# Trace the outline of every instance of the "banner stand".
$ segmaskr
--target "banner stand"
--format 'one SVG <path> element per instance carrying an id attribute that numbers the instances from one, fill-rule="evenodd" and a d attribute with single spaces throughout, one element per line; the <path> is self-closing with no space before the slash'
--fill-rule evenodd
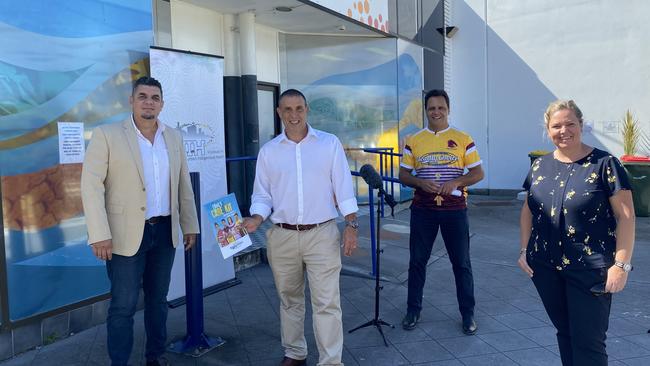
<path id="1" fill-rule="evenodd" d="M 182 354 L 194 357 L 200 357 L 215 348 L 225 344 L 225 340 L 219 337 L 210 337 L 204 333 L 203 283 L 202 282 L 202 265 L 201 234 L 197 234 L 196 241 L 194 247 L 189 250 L 184 252 L 185 266 L 186 306 L 187 335 L 182 339 L 172 343 L 168 348 L 170 352 Z M 198 172 L 192 172 L 190 175 L 194 196 L 197 213 L 201 212 L 200 189 L 200 178 Z M 200 213 L 198 218 L 200 226 Z"/>

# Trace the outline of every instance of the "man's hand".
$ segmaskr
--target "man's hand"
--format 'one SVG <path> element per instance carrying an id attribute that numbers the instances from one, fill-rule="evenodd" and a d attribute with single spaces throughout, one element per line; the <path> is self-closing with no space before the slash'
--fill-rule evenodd
<path id="1" fill-rule="evenodd" d="M 442 195 L 451 195 L 454 190 L 457 190 L 458 186 L 458 183 L 457 183 L 453 180 L 445 182 L 441 185 L 438 193 Z"/>
<path id="2" fill-rule="evenodd" d="M 432 181 L 424 179 L 419 179 L 418 182 L 418 187 L 424 191 L 428 193 L 438 193 L 440 189 L 441 185 Z"/>
<path id="3" fill-rule="evenodd" d="M 185 251 L 189 250 L 190 249 L 195 245 L 196 239 L 196 234 L 192 233 L 190 234 L 184 234 L 183 243 L 184 243 Z"/>
<path id="4" fill-rule="evenodd" d="M 605 290 L 609 293 L 616 293 L 621 291 L 625 287 L 628 277 L 628 273 L 619 267 L 614 265 L 609 268 L 607 275 L 607 278 Z"/>
<path id="5" fill-rule="evenodd" d="M 261 224 L 264 220 L 263 220 L 262 216 L 256 214 L 251 217 L 245 217 L 243 221 L 243 224 L 246 229 L 248 233 L 251 233 L 257 230 L 257 229 Z"/>
<path id="6" fill-rule="evenodd" d="M 353 228 L 349 226 L 346 226 L 343 233 L 343 240 L 344 256 L 351 256 L 357 248 L 358 242 L 357 234 L 358 230 Z"/>
<path id="7" fill-rule="evenodd" d="M 97 242 L 91 244 L 91 246 L 93 253 L 98 259 L 103 260 L 112 260 L 112 241 L 113 240 L 109 239 L 101 241 Z"/>

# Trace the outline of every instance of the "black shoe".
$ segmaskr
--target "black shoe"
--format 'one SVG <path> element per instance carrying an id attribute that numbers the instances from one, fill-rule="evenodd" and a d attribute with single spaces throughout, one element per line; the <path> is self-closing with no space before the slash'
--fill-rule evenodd
<path id="1" fill-rule="evenodd" d="M 478 328 L 473 316 L 465 316 L 464 318 L 463 316 L 462 326 L 463 332 L 467 335 L 472 335 L 476 334 Z"/>
<path id="2" fill-rule="evenodd" d="M 412 330 L 416 327 L 418 320 L 419 322 L 420 317 L 419 313 L 409 312 L 407 312 L 406 316 L 403 318 L 402 323 L 403 329 L 408 330 Z"/>

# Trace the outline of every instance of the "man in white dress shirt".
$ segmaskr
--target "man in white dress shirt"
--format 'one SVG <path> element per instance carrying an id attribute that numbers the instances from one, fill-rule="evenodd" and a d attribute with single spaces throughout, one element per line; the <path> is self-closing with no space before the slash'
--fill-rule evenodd
<path id="1" fill-rule="evenodd" d="M 197 216 L 182 138 L 178 131 L 164 126 L 157 118 L 164 104 L 161 85 L 155 78 L 143 77 L 135 82 L 130 99 L 133 115 L 121 122 L 95 128 L 85 156 L 81 180 L 82 199 L 88 231 L 88 239 L 95 257 L 105 261 L 111 286 L 111 299 L 107 321 L 107 346 L 112 365 L 127 365 L 133 344 L 133 316 L 136 310 L 140 289 L 144 290 L 144 320 L 147 339 L 145 351 L 148 366 L 167 365 L 167 361 L 161 357 L 165 351 L 167 308 L 166 298 L 180 229 L 184 235 L 185 250 L 191 248 L 195 242 L 195 234 L 199 232 Z"/>
<path id="2" fill-rule="evenodd" d="M 343 336 L 339 284 L 339 276 L 341 267 L 340 246 L 340 233 L 334 219 L 338 216 L 337 208 L 345 218 L 346 225 L 343 234 L 343 252 L 348 257 L 356 249 L 358 223 L 355 215 L 358 209 L 352 183 L 352 178 L 342 145 L 336 136 L 313 128 L 307 124 L 308 105 L 304 96 L 299 90 L 289 89 L 280 95 L 277 111 L 284 125 L 284 132 L 264 145 L 259 152 L 251 208 L 251 217 L 245 218 L 244 225 L 249 232 L 253 232 L 269 216 L 274 225 L 267 232 L 267 254 L 280 300 L 281 336 L 286 355 L 279 365 L 286 366 L 306 365 L 307 347 L 304 335 L 305 301 L 305 270 L 308 276 L 312 303 L 314 332 L 319 353 L 319 365 L 342 365 Z"/>

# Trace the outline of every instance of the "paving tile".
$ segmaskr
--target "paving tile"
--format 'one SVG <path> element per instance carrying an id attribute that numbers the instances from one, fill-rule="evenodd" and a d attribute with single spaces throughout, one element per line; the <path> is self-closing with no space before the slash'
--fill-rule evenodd
<path id="1" fill-rule="evenodd" d="M 448 338 L 437 340 L 441 345 L 455 357 L 460 358 L 495 353 L 499 352 L 487 343 L 476 336 L 462 336 L 464 337 Z"/>
<path id="2" fill-rule="evenodd" d="M 539 310 L 537 311 L 533 311 L 527 312 L 527 314 L 541 321 L 546 325 L 550 326 L 554 326 L 553 325 L 546 311 L 544 310 Z"/>
<path id="3" fill-rule="evenodd" d="M 246 353 L 242 352 L 224 352 L 220 347 L 211 351 L 201 356 L 199 360 L 195 360 L 197 365 L 216 366 L 236 365 L 239 366 L 250 365 L 250 362 Z M 182 356 L 181 362 L 176 362 L 170 358 L 170 362 L 175 365 L 189 364 L 186 356 Z M 276 364 L 280 361 L 279 360 L 275 360 Z"/>
<path id="4" fill-rule="evenodd" d="M 530 366 L 562 366 L 561 360 L 558 356 L 544 348 L 539 348 L 520 350 L 507 352 L 503 353 L 510 359 L 521 365 Z"/>
<path id="5" fill-rule="evenodd" d="M 78 333 L 79 337 L 69 337 L 60 341 L 53 343 L 48 346 L 48 352 L 39 352 L 34 359 L 33 365 L 62 365 L 83 364 L 88 360 L 91 346 L 96 336 L 97 331 L 94 327 L 82 332 Z"/>
<path id="6" fill-rule="evenodd" d="M 650 365 L 650 357 L 643 357 L 639 358 L 636 358 L 626 359 L 623 361 L 625 366 L 645 366 Z"/>
<path id="7" fill-rule="evenodd" d="M 409 363 L 395 348 L 391 347 L 381 346 L 350 349 L 350 351 L 359 365 L 382 366 L 389 366 L 408 365 Z"/>
<path id="8" fill-rule="evenodd" d="M 384 342 L 383 339 L 377 330 L 373 327 L 369 327 L 361 329 L 349 334 L 347 329 L 344 334 L 344 345 L 351 350 L 359 348 L 364 348 L 376 346 L 384 346 Z"/>
<path id="9" fill-rule="evenodd" d="M 465 358 L 460 359 L 463 365 L 470 366 L 515 366 L 519 365 L 504 355 L 499 353 L 500 354 L 495 354 L 483 355 Z"/>
<path id="10" fill-rule="evenodd" d="M 342 357 L 342 363 L 347 366 L 358 366 L 359 364 L 350 351 L 347 347 L 344 346 Z"/>
<path id="11" fill-rule="evenodd" d="M 545 326 L 545 327 L 522 329 L 517 332 L 522 334 L 536 343 L 540 346 L 547 346 L 556 345 L 557 343 L 556 329 L 553 327 Z"/>
<path id="12" fill-rule="evenodd" d="M 520 309 L 512 305 L 505 301 L 501 300 L 497 300 L 495 301 L 486 301 L 477 303 L 477 307 L 478 307 L 484 312 L 488 315 L 497 315 L 513 313 L 518 313 L 522 312 Z"/>
<path id="13" fill-rule="evenodd" d="M 526 298 L 530 296 L 527 292 L 520 288 L 513 286 L 494 286 L 485 290 L 487 291 L 499 299 L 508 300 Z"/>
<path id="14" fill-rule="evenodd" d="M 608 366 L 625 366 L 625 364 L 623 362 L 619 361 L 614 361 L 608 360 Z"/>
<path id="15" fill-rule="evenodd" d="M 437 305 L 436 307 L 443 313 L 447 315 L 450 319 L 454 319 L 460 322 L 461 318 L 460 311 L 457 304 L 451 305 Z M 478 303 L 474 311 L 476 316 L 487 315 L 483 310 Z"/>
<path id="16" fill-rule="evenodd" d="M 502 352 L 523 349 L 539 347 L 535 342 L 534 342 L 515 331 L 507 331 L 505 332 L 492 333 L 479 335 L 477 336 L 493 347 Z"/>
<path id="17" fill-rule="evenodd" d="M 410 363 L 415 364 L 436 361 L 454 359 L 454 356 L 441 346 L 435 341 L 425 341 L 423 342 L 414 342 L 394 345 L 395 347 Z"/>
<path id="18" fill-rule="evenodd" d="M 2 363 L 3 366 L 29 366 L 33 365 L 34 359 L 37 354 L 37 351 L 32 351 L 30 352 L 24 353 L 17 356 L 4 361 Z"/>
<path id="19" fill-rule="evenodd" d="M 419 323 L 418 327 L 428 334 L 432 338 L 435 340 L 447 338 L 451 338 L 465 335 L 462 331 L 461 325 L 459 321 L 449 319 L 447 320 L 436 321 L 430 322 L 424 321 Z"/>
<path id="20" fill-rule="evenodd" d="M 480 315 L 475 318 L 478 328 L 477 334 L 491 333 L 510 330 L 511 329 L 490 316 L 484 315 Z"/>
<path id="21" fill-rule="evenodd" d="M 523 329 L 540 327 L 546 325 L 546 324 L 539 320 L 525 313 L 517 313 L 513 314 L 506 314 L 493 316 L 496 320 L 513 329 L 518 330 Z"/>
<path id="22" fill-rule="evenodd" d="M 418 327 L 412 330 L 404 330 L 399 322 L 394 328 L 383 327 L 383 330 L 389 342 L 394 345 L 398 344 L 418 342 L 432 340 L 432 339 L 425 331 Z"/>
<path id="23" fill-rule="evenodd" d="M 624 360 L 628 358 L 636 358 L 641 357 L 650 356 L 650 350 L 646 349 L 631 341 L 623 338 L 609 338 L 606 342 L 606 348 L 609 359 L 614 360 Z"/>
<path id="24" fill-rule="evenodd" d="M 530 296 L 532 297 L 514 299 L 508 300 L 511 305 L 525 312 L 538 311 L 545 311 L 543 304 L 539 298 Z"/>
<path id="25" fill-rule="evenodd" d="M 645 348 L 646 349 L 650 350 L 650 334 L 645 333 L 647 334 L 642 334 L 623 337 L 626 340 L 641 346 Z"/>
<path id="26" fill-rule="evenodd" d="M 617 337 L 633 335 L 642 334 L 646 334 L 648 329 L 644 326 L 633 321 L 625 318 L 617 318 L 613 319 L 610 319 L 609 324 L 608 332 L 607 333 L 609 337 Z"/>
<path id="27" fill-rule="evenodd" d="M 439 361 L 429 362 L 418 364 L 416 365 L 419 366 L 463 366 L 463 365 L 459 360 L 455 359 L 450 359 L 452 360 L 447 360 Z"/>

